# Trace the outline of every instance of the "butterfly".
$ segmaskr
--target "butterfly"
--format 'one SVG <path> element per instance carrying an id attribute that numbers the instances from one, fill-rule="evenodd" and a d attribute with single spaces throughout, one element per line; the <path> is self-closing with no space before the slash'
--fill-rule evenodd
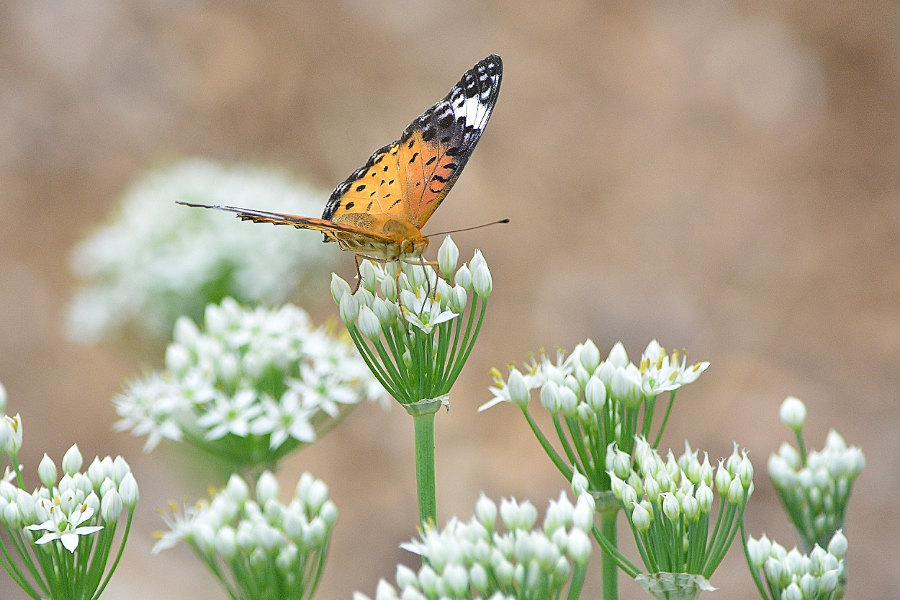
<path id="1" fill-rule="evenodd" d="M 355 253 L 357 260 L 361 257 L 383 262 L 400 261 L 420 263 L 429 241 L 420 230 L 442 202 L 462 172 L 486 126 L 498 97 L 502 74 L 502 59 L 494 53 L 475 64 L 444 97 L 411 122 L 397 140 L 375 151 L 365 163 L 334 189 L 327 202 L 321 219 L 238 207 L 177 202 L 189 206 L 232 211 L 242 220 L 316 230 L 324 233 L 324 242 L 337 242 L 340 248 Z"/>

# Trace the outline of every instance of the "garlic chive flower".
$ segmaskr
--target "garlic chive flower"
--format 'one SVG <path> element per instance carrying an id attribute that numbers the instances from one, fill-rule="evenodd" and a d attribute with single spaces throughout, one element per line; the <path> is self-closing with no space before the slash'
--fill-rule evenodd
<path id="1" fill-rule="evenodd" d="M 7 476 L 0 483 L 0 524 L 4 532 L 3 551 L 0 555 L 0 564 L 28 596 L 35 598 L 93 599 L 98 597 L 107 584 L 124 549 L 137 500 L 137 484 L 126 462 L 121 457 L 96 459 L 82 472 L 83 456 L 74 444 L 62 458 L 63 474 L 61 478 L 53 460 L 45 454 L 38 467 L 38 475 L 42 486 L 30 492 L 25 490 L 15 451 L 2 450 L 12 465 L 7 466 Z M 117 538 L 116 533 L 122 514 L 128 512 L 121 535 Z M 114 549 L 115 554 L 110 562 L 110 554 Z M 132 501 L 124 503 L 125 496 Z M 0 415 L 6 421 L 6 415 Z"/>
<path id="2" fill-rule="evenodd" d="M 574 504 L 562 492 L 558 500 L 550 502 L 542 524 L 537 526 L 537 511 L 530 503 L 507 499 L 501 501 L 499 510 L 493 501 L 482 495 L 476 504 L 475 515 L 465 522 L 453 517 L 441 531 L 427 523 L 418 538 L 400 546 L 422 557 L 423 565 L 416 571 L 404 566 L 398 566 L 395 586 L 383 580 L 377 586 L 374 600 L 397 600 L 401 598 L 440 598 L 448 600 L 511 598 L 517 599 L 578 598 L 591 552 L 590 533 L 594 509 L 592 496 L 581 493 Z M 357 592 L 354 600 L 368 600 L 367 596 Z"/>
<path id="3" fill-rule="evenodd" d="M 839 529 L 832 537 L 825 550 L 816 543 L 808 554 L 802 554 L 795 548 L 788 551 L 781 545 L 764 535 L 757 539 L 751 537 L 746 540 L 745 552 L 750 570 L 762 598 L 769 600 L 779 600 L 793 597 L 805 600 L 836 600 L 842 597 L 844 591 L 845 569 L 845 558 L 848 542 Z"/>
<path id="4" fill-rule="evenodd" d="M 335 265 L 336 254 L 323 246 L 317 236 L 248 225 L 224 213 L 175 205 L 176 201 L 219 205 L 256 206 L 296 214 L 313 214 L 320 210 L 322 191 L 295 182 L 275 169 L 243 165 L 227 166 L 197 157 L 145 174 L 124 192 L 119 208 L 99 228 L 72 250 L 71 269 L 84 283 L 70 303 L 67 328 L 74 339 L 89 341 L 138 333 L 151 340 L 167 340 L 176 319 L 183 314 L 198 321 L 208 303 L 217 303 L 229 296 L 244 302 L 283 302 L 300 292 L 308 293 L 321 291 L 316 282 Z"/>
<path id="5" fill-rule="evenodd" d="M 291 500 L 285 505 L 279 501 L 280 486 L 274 476 L 266 470 L 259 478 L 253 494 L 247 482 L 233 474 L 226 487 L 209 500 L 202 500 L 178 513 L 174 507 L 171 515 L 163 516 L 170 530 L 159 534 L 153 553 L 168 549 L 180 542 L 186 542 L 225 588 L 230 598 L 237 600 L 299 600 L 312 598 L 319 582 L 330 543 L 331 534 L 337 518 L 337 509 L 328 496 L 327 486 L 307 473 L 303 474 L 294 488 Z"/>
<path id="6" fill-rule="evenodd" d="M 359 283 L 357 291 L 351 294 L 348 283 L 333 275 L 331 290 L 341 316 L 357 349 L 372 373 L 392 397 L 402 405 L 413 418 L 416 443 L 416 470 L 419 516 L 422 523 L 436 520 L 434 462 L 434 416 L 441 406 L 449 406 L 449 392 L 466 362 L 481 328 L 492 287 L 491 276 L 483 256 L 477 250 L 469 265 L 464 264 L 451 273 L 458 260 L 458 249 L 448 235 L 438 252 L 440 276 L 431 265 L 394 262 L 379 264 L 365 259 L 359 265 Z"/>
<path id="7" fill-rule="evenodd" d="M 219 456 L 235 465 L 260 467 L 272 464 L 289 452 L 316 439 L 331 428 L 359 401 L 383 399 L 384 393 L 355 352 L 352 345 L 323 327 L 314 327 L 306 313 L 292 304 L 275 309 L 241 307 L 236 301 L 227 298 L 219 305 L 208 305 L 202 329 L 186 318 L 179 319 L 166 353 L 166 369 L 133 382 L 114 401 L 120 418 L 117 428 L 148 437 L 144 448 L 151 449 L 162 439 L 183 440 Z"/>
<path id="8" fill-rule="evenodd" d="M 353 340 L 366 363 L 390 395 L 403 405 L 445 397 L 458 377 L 473 347 L 482 323 L 492 286 L 488 267 L 480 252 L 476 251 L 470 264 L 456 268 L 459 252 L 449 235 L 439 250 L 440 275 L 430 266 L 394 262 L 384 264 L 362 261 L 360 265 L 360 283 L 357 292 L 351 293 L 349 284 L 334 275 L 332 282 L 332 294 Z"/>
<path id="9" fill-rule="evenodd" d="M 848 446 L 840 434 L 833 430 L 828 433 L 824 448 L 820 451 L 806 452 L 801 430 L 805 408 L 800 401 L 790 397 L 782 406 L 782 418 L 796 433 L 800 451 L 785 443 L 768 459 L 768 473 L 790 518 L 800 537 L 804 549 L 811 550 L 815 544 L 826 545 L 836 532 L 843 527 L 853 483 L 865 466 L 865 458 L 861 448 L 854 446 Z"/>
<path id="10" fill-rule="evenodd" d="M 494 385 L 489 389 L 495 398 L 479 407 L 484 410 L 504 402 L 512 402 L 519 407 L 545 451 L 567 480 L 576 472 L 584 473 L 594 491 L 609 491 L 610 482 L 607 472 L 607 449 L 612 442 L 628 454 L 636 434 L 650 439 L 658 394 L 669 392 L 669 401 L 666 413 L 655 435 L 653 447 L 657 445 L 672 407 L 676 390 L 696 380 L 709 366 L 708 362 L 688 364 L 684 352 L 669 353 L 654 340 L 646 348 L 638 365 L 631 363 L 623 345 L 617 342 L 603 360 L 598 348 L 590 339 L 576 346 L 569 356 L 559 351 L 553 359 L 543 353 L 519 368 L 511 367 L 506 381 L 498 369 L 493 370 Z M 561 450 L 557 450 L 540 429 L 529 411 L 530 397 L 533 390 L 539 390 L 541 405 L 551 414 Z"/>
<path id="11" fill-rule="evenodd" d="M 739 528 L 745 507 L 753 488 L 752 480 L 753 470 L 746 452 L 735 446 L 732 454 L 714 469 L 705 453 L 701 462 L 698 452 L 685 443 L 685 451 L 677 460 L 670 449 L 665 460 L 644 438 L 638 437 L 629 456 L 613 444 L 609 449 L 608 460 L 611 467 L 624 459 L 631 459 L 630 473 L 622 473 L 618 467 L 609 471 L 614 495 L 624 510 L 647 574 L 639 574 L 639 569 L 601 537 L 597 538 L 605 549 L 615 556 L 621 567 L 657 598 L 693 597 L 701 591 L 712 589 L 708 580 L 723 558 Z M 718 514 L 714 514 L 714 495 L 719 494 Z M 665 594 L 676 592 L 686 595 L 670 596 Z"/>

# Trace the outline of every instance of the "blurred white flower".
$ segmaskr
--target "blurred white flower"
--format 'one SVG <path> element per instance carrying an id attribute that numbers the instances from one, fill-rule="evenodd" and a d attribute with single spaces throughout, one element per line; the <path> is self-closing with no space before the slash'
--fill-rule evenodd
<path id="1" fill-rule="evenodd" d="M 425 565 L 417 572 L 398 565 L 396 580 L 398 591 L 386 583 L 379 583 L 375 598 L 413 598 L 438 597 L 450 599 L 487 598 L 565 598 L 564 589 L 580 589 L 591 550 L 589 535 L 591 523 L 575 516 L 580 512 L 593 513 L 590 494 L 580 494 L 575 505 L 562 492 L 558 500 L 550 502 L 543 523 L 536 527 L 537 511 L 528 501 L 520 503 L 513 499 L 501 501 L 500 512 L 505 529 L 496 527 L 497 505 L 483 495 L 476 504 L 475 515 L 466 522 L 453 517 L 441 531 L 427 523 L 417 539 L 401 544 L 402 548 L 421 556 Z M 441 594 L 429 594 L 428 590 L 441 590 Z M 353 598 L 366 599 L 365 595 L 358 593 Z"/>
<path id="2" fill-rule="evenodd" d="M 385 399 L 385 394 L 349 341 L 312 326 L 306 312 L 289 304 L 277 309 L 243 308 L 230 297 L 218 305 L 208 305 L 202 330 L 185 317 L 178 320 L 173 339 L 166 352 L 166 370 L 131 383 L 114 401 L 120 418 L 117 428 L 148 437 L 144 448 L 151 449 L 163 438 L 188 441 L 237 464 L 269 464 L 300 445 L 313 441 L 344 415 L 347 408 L 367 399 Z"/>
<path id="3" fill-rule="evenodd" d="M 169 527 L 154 547 L 154 553 L 171 548 L 179 542 L 185 541 L 225 586 L 230 598 L 260 598 L 260 590 L 277 590 L 280 598 L 311 598 L 314 593 L 330 542 L 331 533 L 337 518 L 337 508 L 329 498 L 327 486 L 307 473 L 303 474 L 294 489 L 294 497 L 285 505 L 278 501 L 278 481 L 267 471 L 260 475 L 255 500 L 246 493 L 234 494 L 235 488 L 249 493 L 250 486 L 235 474 L 226 487 L 210 500 L 201 500 L 193 506 L 163 517 Z M 255 563 L 257 568 L 246 568 Z"/>
<path id="4" fill-rule="evenodd" d="M 247 206 L 313 216 L 321 212 L 327 193 L 292 181 L 286 175 L 272 169 L 250 166 L 226 167 L 205 159 L 190 159 L 144 175 L 126 191 L 116 212 L 101 226 L 72 250 L 71 270 L 85 283 L 72 300 L 68 313 L 68 330 L 74 339 L 89 341 L 133 331 L 158 339 L 167 339 L 176 318 L 183 315 L 199 319 L 206 304 L 231 296 L 243 301 L 283 302 L 298 290 L 324 291 L 327 280 L 322 279 L 321 286 L 309 285 L 329 271 L 339 255 L 323 245 L 320 236 L 244 223 L 221 212 L 196 209 L 175 205 L 176 201 Z"/>

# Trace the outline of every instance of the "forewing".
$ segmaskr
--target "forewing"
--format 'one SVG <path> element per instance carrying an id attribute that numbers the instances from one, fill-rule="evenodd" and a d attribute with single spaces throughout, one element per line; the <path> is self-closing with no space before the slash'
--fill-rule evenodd
<path id="1" fill-rule="evenodd" d="M 437 208 L 459 176 L 482 134 L 498 97 L 502 73 L 502 61 L 498 55 L 490 55 L 466 72 L 446 96 L 415 119 L 403 132 L 399 140 L 376 151 L 363 167 L 355 171 L 333 191 L 323 214 L 323 219 L 365 227 L 367 214 L 376 216 L 375 222 L 386 222 L 391 219 L 402 220 L 420 229 Z"/>
<path id="2" fill-rule="evenodd" d="M 275 225 L 288 225 L 298 228 L 316 230 L 325 234 L 327 238 L 335 240 L 338 233 L 345 233 L 378 243 L 389 243 L 394 241 L 384 236 L 365 229 L 348 224 L 335 222 L 330 220 L 273 212 L 231 206 L 195 204 L 184 202 L 177 202 L 187 206 L 222 210 L 235 213 L 238 218 L 259 223 L 269 223 Z"/>

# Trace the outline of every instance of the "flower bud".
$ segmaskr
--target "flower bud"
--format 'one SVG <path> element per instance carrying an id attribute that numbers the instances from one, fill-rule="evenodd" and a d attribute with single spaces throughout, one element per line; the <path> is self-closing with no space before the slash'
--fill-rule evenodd
<path id="1" fill-rule="evenodd" d="M 560 409 L 560 404 L 557 391 L 559 386 L 551 381 L 548 381 L 542 386 L 540 394 L 541 405 L 551 414 L 556 414 Z"/>
<path id="2" fill-rule="evenodd" d="M 456 272 L 454 276 L 454 283 L 459 286 L 468 291 L 472 291 L 472 275 L 471 271 L 467 265 L 463 264 Z"/>
<path id="3" fill-rule="evenodd" d="M 73 444 L 64 455 L 62 461 L 62 465 L 63 472 L 69 475 L 73 475 L 80 471 L 83 461 L 82 455 L 78 449 L 77 444 Z"/>
<path id="4" fill-rule="evenodd" d="M 359 311 L 358 326 L 360 332 L 367 338 L 373 341 L 377 341 L 381 335 L 381 325 L 375 312 L 367 306 L 363 306 Z"/>
<path id="5" fill-rule="evenodd" d="M 573 562 L 579 565 L 586 564 L 590 556 L 592 548 L 591 542 L 586 533 L 581 529 L 575 528 L 569 534 L 566 552 Z"/>
<path id="6" fill-rule="evenodd" d="M 442 243 L 438 251 L 437 262 L 442 275 L 446 278 L 450 277 L 456 269 L 459 257 L 459 249 L 448 234 Z"/>
<path id="7" fill-rule="evenodd" d="M 45 452 L 40 462 L 38 468 L 38 473 L 41 483 L 47 488 L 52 489 L 56 482 L 57 476 L 57 470 L 55 464 Z"/>
<path id="8" fill-rule="evenodd" d="M 489 297 L 492 291 L 492 277 L 486 263 L 482 260 L 477 264 L 473 258 L 472 265 L 472 286 L 477 296 L 485 299 Z M 480 252 L 476 250 L 476 257 L 480 256 Z"/>
<path id="9" fill-rule="evenodd" d="M 351 289 L 349 284 L 335 273 L 332 273 L 331 283 L 330 288 L 333 299 L 336 304 L 340 305 L 342 298 L 346 295 L 351 293 Z"/>
<path id="10" fill-rule="evenodd" d="M 671 521 L 676 522 L 681 513 L 681 507 L 679 501 L 673 493 L 669 492 L 663 492 L 662 495 L 663 502 L 662 503 L 662 511 Z"/>
<path id="11" fill-rule="evenodd" d="M 839 528 L 834 534 L 828 544 L 827 549 L 829 553 L 839 559 L 845 558 L 848 546 L 848 540 Z"/>
<path id="12" fill-rule="evenodd" d="M 493 529 L 497 514 L 497 506 L 492 500 L 482 493 L 476 503 L 475 509 L 475 513 L 478 520 L 489 531 Z"/>
<path id="13" fill-rule="evenodd" d="M 6 429 L 0 435 L 0 442 L 2 442 L 1 450 L 11 455 L 17 455 L 18 451 L 21 447 L 23 442 L 23 428 L 20 415 L 18 413 L 13 417 L 6 415 L 0 415 L 0 420 L 3 420 L 0 424 L 0 429 Z"/>
<path id="14" fill-rule="evenodd" d="M 125 506 L 131 510 L 135 508 L 139 498 L 138 484 L 130 471 L 122 480 L 119 486 L 118 492 Z"/>
<path id="15" fill-rule="evenodd" d="M 260 506 L 265 506 L 270 499 L 277 500 L 279 492 L 279 485 L 277 480 L 273 474 L 269 471 L 264 471 L 259 477 L 256 487 L 256 499 Z"/>
<path id="16" fill-rule="evenodd" d="M 799 431 L 802 427 L 806 419 L 807 413 L 806 408 L 802 401 L 795 397 L 789 396 L 783 402 L 780 407 L 779 414 L 781 421 L 792 430 Z"/>
<path id="17" fill-rule="evenodd" d="M 652 521 L 652 515 L 641 503 L 635 503 L 631 516 L 631 520 L 637 530 L 642 533 L 648 530 Z"/>
<path id="18" fill-rule="evenodd" d="M 103 495 L 101 502 L 100 512 L 104 521 L 110 523 L 116 523 L 123 509 L 123 503 L 116 489 L 112 489 Z"/>
<path id="19" fill-rule="evenodd" d="M 785 589 L 781 596 L 781 600 L 804 600 L 804 595 L 801 589 L 797 584 L 792 582 Z"/>
<path id="20" fill-rule="evenodd" d="M 346 294 L 340 299 L 339 312 L 341 320 L 349 327 L 355 322 L 360 311 L 359 302 L 355 296 L 350 294 Z"/>
<path id="21" fill-rule="evenodd" d="M 607 391 L 605 386 L 601 380 L 597 377 L 592 375 L 588 380 L 584 393 L 586 402 L 592 411 L 599 413 L 603 408 L 605 404 Z"/>
<path id="22" fill-rule="evenodd" d="M 508 393 L 511 401 L 521 408 L 525 408 L 529 402 L 530 398 L 530 394 L 523 375 L 518 369 L 513 368 L 510 372 L 507 382 Z"/>

